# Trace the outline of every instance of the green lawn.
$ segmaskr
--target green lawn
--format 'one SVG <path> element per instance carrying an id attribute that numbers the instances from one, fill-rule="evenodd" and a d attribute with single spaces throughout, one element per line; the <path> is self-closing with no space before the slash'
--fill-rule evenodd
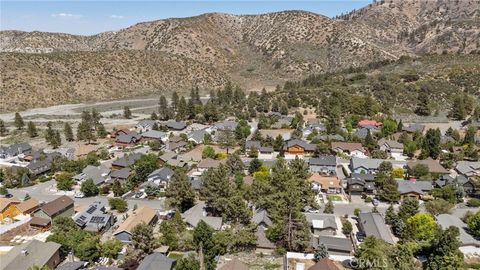
<path id="1" fill-rule="evenodd" d="M 327 199 L 331 201 L 342 201 L 342 198 L 340 196 L 336 195 L 327 195 Z"/>
<path id="2" fill-rule="evenodd" d="M 178 260 L 182 259 L 183 255 L 183 253 L 175 252 L 170 252 L 168 255 L 168 257 L 173 259 Z"/>

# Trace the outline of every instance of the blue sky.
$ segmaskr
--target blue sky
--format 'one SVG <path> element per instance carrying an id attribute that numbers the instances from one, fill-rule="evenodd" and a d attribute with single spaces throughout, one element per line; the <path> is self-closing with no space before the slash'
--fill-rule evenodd
<path id="1" fill-rule="evenodd" d="M 185 0 L 175 1 L 115 1 L 111 0 L 103 1 L 78 0 L 74 1 L 57 0 L 43 1 L 7 1 L 1 0 L 0 5 L 0 30 L 9 30 L 61 32 L 76 34 L 90 35 L 101 32 L 121 29 L 139 22 L 175 17 L 187 17 L 209 12 L 221 12 L 235 14 L 256 14 L 286 10 L 305 10 L 331 17 L 359 8 L 371 3 L 371 1 L 357 0 L 345 1 L 341 0 L 293 1 L 261 1 L 245 0 L 241 1 L 217 0 L 201 0 L 189 1 Z"/>

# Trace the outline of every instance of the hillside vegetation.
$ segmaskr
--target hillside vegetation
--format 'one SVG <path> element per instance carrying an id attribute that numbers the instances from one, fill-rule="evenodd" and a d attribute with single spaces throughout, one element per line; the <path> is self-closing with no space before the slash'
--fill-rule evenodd
<path id="1" fill-rule="evenodd" d="M 140 23 L 115 32 L 108 32 L 90 36 L 81 36 L 59 33 L 0 31 L 0 59 L 2 63 L 2 79 L 1 90 L 8 102 L 2 102 L 1 111 L 12 110 L 70 102 L 91 101 L 138 96 L 160 92 L 168 94 L 175 90 L 183 92 L 197 85 L 204 93 L 231 81 L 248 90 L 272 89 L 278 84 L 315 74 L 338 72 L 350 68 L 359 68 L 372 63 L 397 60 L 402 56 L 414 57 L 428 53 L 476 54 L 479 50 L 480 40 L 480 5 L 475 0 L 457 1 L 380 1 L 336 18 L 330 18 L 306 11 L 288 11 L 256 15 L 234 15 L 213 13 L 187 18 L 160 20 Z"/>

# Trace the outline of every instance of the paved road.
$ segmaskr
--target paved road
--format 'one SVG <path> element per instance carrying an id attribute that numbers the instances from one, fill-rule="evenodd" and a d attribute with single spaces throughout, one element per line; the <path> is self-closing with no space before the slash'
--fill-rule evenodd
<path id="1" fill-rule="evenodd" d="M 47 202 L 52 200 L 62 195 L 51 190 L 55 188 L 55 180 L 51 180 L 46 182 L 38 184 L 34 186 L 18 189 L 9 189 L 9 192 L 14 196 L 18 198 L 23 199 L 27 193 L 32 197 L 37 199 L 41 201 Z M 162 200 L 151 200 L 131 199 L 127 199 L 130 208 L 133 208 L 135 204 L 138 207 L 147 206 L 157 210 L 161 211 L 165 210 L 164 201 Z M 104 196 L 100 196 L 83 198 L 75 198 L 71 195 L 68 195 L 73 198 L 76 204 L 81 205 L 88 205 L 96 201 L 102 201 L 108 203 L 108 198 Z"/>

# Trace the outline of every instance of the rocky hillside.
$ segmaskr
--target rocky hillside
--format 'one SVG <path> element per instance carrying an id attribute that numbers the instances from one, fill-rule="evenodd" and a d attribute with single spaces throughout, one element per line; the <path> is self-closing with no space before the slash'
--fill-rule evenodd
<path id="1" fill-rule="evenodd" d="M 194 84 L 204 89 L 217 87 L 230 80 L 250 90 L 272 87 L 288 79 L 297 79 L 309 74 L 335 71 L 351 67 L 357 67 L 383 60 L 396 60 L 402 55 L 411 55 L 429 52 L 448 52 L 469 53 L 479 51 L 480 7 L 479 1 L 465 0 L 461 1 L 407 1 L 379 2 L 334 19 L 305 11 L 292 11 L 242 16 L 214 13 L 189 18 L 161 20 L 137 24 L 119 31 L 86 36 L 52 33 L 9 31 L 0 32 L 0 46 L 2 65 L 2 91 L 11 99 L 1 110 L 59 103 L 115 98 L 112 94 L 121 89 L 118 97 L 135 96 L 155 93 L 161 90 L 187 90 Z M 51 98 L 51 93 L 55 93 L 55 98 Z"/>

